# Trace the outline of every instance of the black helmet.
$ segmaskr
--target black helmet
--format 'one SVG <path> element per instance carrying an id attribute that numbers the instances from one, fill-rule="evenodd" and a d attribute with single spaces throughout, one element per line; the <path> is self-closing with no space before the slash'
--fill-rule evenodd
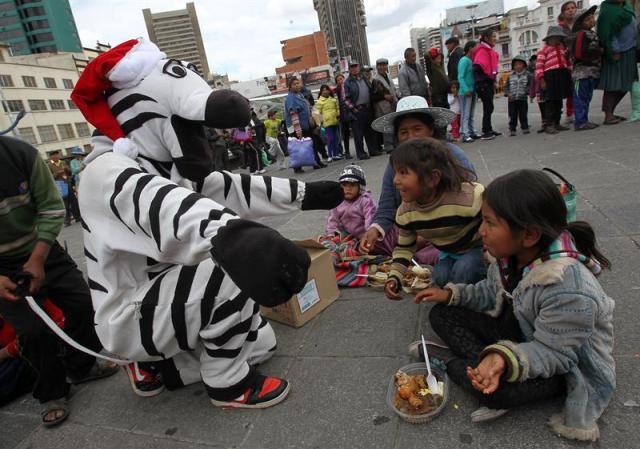
<path id="1" fill-rule="evenodd" d="M 351 182 L 356 183 L 363 186 L 366 186 L 366 181 L 365 174 L 362 168 L 357 165 L 352 164 L 344 167 L 344 168 L 339 178 L 339 182 Z"/>

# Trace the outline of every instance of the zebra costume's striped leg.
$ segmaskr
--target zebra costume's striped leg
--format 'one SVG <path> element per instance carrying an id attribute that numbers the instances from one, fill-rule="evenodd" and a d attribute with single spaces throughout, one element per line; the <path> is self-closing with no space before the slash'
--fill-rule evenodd
<path id="1" fill-rule="evenodd" d="M 212 398 L 219 400 L 231 400 L 241 395 L 251 383 L 255 374 L 249 362 L 256 363 L 268 359 L 275 348 L 275 336 L 270 326 L 259 314 L 259 306 L 238 288 L 228 276 L 209 259 L 196 266 L 177 266 L 156 277 L 146 291 L 139 307 L 139 342 L 147 357 L 160 356 L 166 360 L 161 364 L 163 375 L 170 388 L 194 382 L 201 378 Z M 199 354 L 199 377 L 196 372 L 195 356 Z"/>

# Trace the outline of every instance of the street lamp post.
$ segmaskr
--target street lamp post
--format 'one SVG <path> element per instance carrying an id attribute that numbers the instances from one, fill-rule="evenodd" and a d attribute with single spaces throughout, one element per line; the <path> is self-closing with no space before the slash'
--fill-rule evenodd
<path id="1" fill-rule="evenodd" d="M 472 31 L 472 40 L 475 40 L 475 18 L 474 11 L 478 6 L 478 4 L 471 4 L 464 7 L 468 10 L 470 10 L 471 21 Z"/>

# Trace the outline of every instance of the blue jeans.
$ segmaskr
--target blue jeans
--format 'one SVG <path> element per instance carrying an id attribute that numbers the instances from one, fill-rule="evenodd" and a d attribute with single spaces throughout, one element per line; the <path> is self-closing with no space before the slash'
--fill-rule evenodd
<path id="1" fill-rule="evenodd" d="M 477 100 L 477 96 L 474 92 L 472 96 L 468 97 L 464 95 L 459 96 L 461 108 L 461 121 L 460 132 L 463 139 L 471 136 L 476 134 L 474 126 L 474 116 Z"/>
<path id="2" fill-rule="evenodd" d="M 333 158 L 340 155 L 339 146 L 340 145 L 339 140 L 340 136 L 339 135 L 339 128 L 337 124 L 333 126 L 329 126 L 325 128 L 328 150 L 328 154 L 329 158 Z"/>
<path id="3" fill-rule="evenodd" d="M 573 95 L 574 117 L 575 120 L 574 125 L 576 129 L 588 122 L 588 112 L 594 89 L 599 85 L 599 79 L 589 78 L 583 79 L 575 80 L 573 84 Z"/>
<path id="4" fill-rule="evenodd" d="M 450 256 L 446 256 L 437 263 L 434 268 L 432 278 L 434 283 L 439 287 L 444 287 L 447 283 L 474 284 L 485 278 L 487 273 L 487 267 L 484 261 L 481 247 L 477 247 L 472 249 L 463 255 L 454 257 Z"/>

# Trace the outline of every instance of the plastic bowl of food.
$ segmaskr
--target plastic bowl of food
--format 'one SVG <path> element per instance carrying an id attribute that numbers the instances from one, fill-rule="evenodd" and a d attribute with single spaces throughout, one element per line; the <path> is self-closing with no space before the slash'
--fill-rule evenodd
<path id="1" fill-rule="evenodd" d="M 405 421 L 415 424 L 427 423 L 442 413 L 448 403 L 449 395 L 449 379 L 445 372 L 432 365 L 431 369 L 438 382 L 442 395 L 432 395 L 426 385 L 427 368 L 424 363 L 414 363 L 402 367 L 392 377 L 389 384 L 387 396 L 387 403 L 392 410 Z M 414 393 L 408 396 L 409 391 Z M 398 387 L 399 382 L 403 387 Z"/>

